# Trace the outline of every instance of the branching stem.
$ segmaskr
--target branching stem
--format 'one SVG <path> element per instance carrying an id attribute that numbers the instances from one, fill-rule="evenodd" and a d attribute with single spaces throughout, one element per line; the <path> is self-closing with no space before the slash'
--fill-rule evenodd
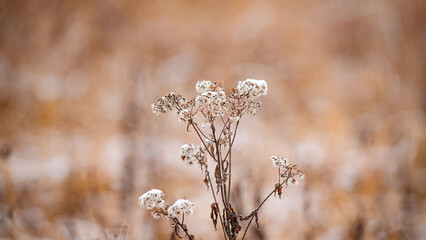
<path id="1" fill-rule="evenodd" d="M 271 191 L 267 196 L 254 211 L 252 211 L 250 219 L 248 224 L 245 230 L 243 235 L 242 240 L 244 240 L 244 239 L 251 224 L 253 220 L 253 219 L 259 210 L 263 205 L 278 189 L 279 188 L 286 183 L 287 183 L 291 175 L 291 169 L 290 171 L 285 181 L 284 181 L 278 185 L 275 186 L 274 190 Z"/>

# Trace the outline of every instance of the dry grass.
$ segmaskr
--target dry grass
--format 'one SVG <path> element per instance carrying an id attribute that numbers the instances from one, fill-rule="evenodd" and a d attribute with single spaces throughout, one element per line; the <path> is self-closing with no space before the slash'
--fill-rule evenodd
<path id="1" fill-rule="evenodd" d="M 272 199 L 260 220 L 262 232 L 252 232 L 252 239 L 392 239 L 422 239 L 425 235 L 425 173 L 426 162 L 425 115 L 425 36 L 423 24 L 426 20 L 425 1 L 361 1 L 351 2 L 340 0 L 318 1 L 169 1 L 5 1 L 0 2 L 0 233 L 3 239 L 169 239 L 172 231 L 168 225 L 155 221 L 137 206 L 136 198 L 153 186 L 163 189 L 171 200 L 186 196 L 199 206 L 210 206 L 198 169 L 186 168 L 177 155 L 181 143 L 196 141 L 175 120 L 175 115 L 157 118 L 151 113 L 150 104 L 170 90 L 192 97 L 194 84 L 199 80 L 226 81 L 225 91 L 247 78 L 266 79 L 270 87 L 268 95 L 262 99 L 263 106 L 256 119 L 247 118 L 236 141 L 234 159 L 239 162 L 241 177 L 248 176 L 257 183 L 236 182 L 236 198 L 245 204 L 237 211 L 250 212 L 273 183 L 270 176 L 276 174 L 270 166 L 269 155 L 278 152 L 298 163 L 308 176 L 302 186 L 287 188 L 281 200 Z M 208 208 L 197 208 L 189 221 L 195 235 L 207 239 L 221 238 L 212 229 Z"/>

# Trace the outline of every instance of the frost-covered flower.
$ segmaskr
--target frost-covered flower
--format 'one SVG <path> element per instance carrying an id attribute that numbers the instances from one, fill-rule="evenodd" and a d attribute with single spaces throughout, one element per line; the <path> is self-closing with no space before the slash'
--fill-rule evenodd
<path id="1" fill-rule="evenodd" d="M 188 121 L 191 117 L 191 113 L 190 110 L 186 109 L 180 109 L 182 110 L 178 111 L 179 118 L 179 122 L 184 122 Z"/>
<path id="2" fill-rule="evenodd" d="M 185 144 L 181 146 L 180 153 L 182 159 L 185 163 L 190 164 L 198 163 L 199 161 L 203 161 L 205 157 L 205 155 L 204 151 L 200 146 L 196 147 L 192 144 Z"/>
<path id="3" fill-rule="evenodd" d="M 254 99 L 267 94 L 267 84 L 265 80 L 246 79 L 248 80 L 238 82 L 238 84 L 237 89 L 240 94 L 247 94 L 250 98 Z"/>
<path id="4" fill-rule="evenodd" d="M 275 167 L 280 169 L 280 171 L 279 175 L 280 179 L 286 182 L 287 183 L 289 182 L 296 185 L 298 184 L 297 178 L 301 180 L 304 179 L 305 175 L 304 175 L 303 171 L 299 170 L 295 164 L 290 164 L 287 159 L 282 157 L 276 156 L 271 156 L 272 164 Z"/>
<path id="5" fill-rule="evenodd" d="M 277 156 L 271 156 L 272 164 L 274 167 L 283 169 L 287 166 L 288 166 L 289 162 L 288 164 L 288 159 L 286 158 L 281 157 Z"/>
<path id="6" fill-rule="evenodd" d="M 204 81 L 198 81 L 195 87 L 197 92 L 200 93 L 200 94 L 210 90 L 211 86 L 212 86 L 212 82 L 210 81 L 202 80 Z"/>
<path id="7" fill-rule="evenodd" d="M 164 199 L 163 201 L 164 194 L 161 190 L 155 189 L 153 189 L 145 193 L 140 197 L 139 196 L 138 202 L 139 206 L 147 209 L 150 210 L 156 207 L 159 208 L 163 208 L 165 203 Z"/>
<path id="8" fill-rule="evenodd" d="M 255 113 L 256 115 L 258 109 L 261 107 L 260 102 L 256 102 L 252 101 L 248 104 L 247 113 L 251 115 L 251 116 L 255 116 Z"/>
<path id="9" fill-rule="evenodd" d="M 152 108 L 153 113 L 159 116 L 170 111 L 175 107 L 184 104 L 185 100 L 181 95 L 176 95 L 172 92 L 167 95 L 158 99 L 157 103 L 151 105 L 151 110 Z"/>
<path id="10" fill-rule="evenodd" d="M 173 218 L 179 218 L 183 216 L 181 215 L 189 215 L 193 213 L 193 208 L 194 210 L 195 205 L 188 200 L 182 199 L 178 199 L 173 205 L 168 208 L 168 215 Z"/>
<path id="11" fill-rule="evenodd" d="M 159 116 L 172 110 L 173 106 L 173 103 L 170 98 L 165 97 L 161 97 L 158 101 L 157 104 L 152 104 L 151 106 L 152 112 L 158 116 Z"/>
<path id="12" fill-rule="evenodd" d="M 195 99 L 195 103 L 200 109 L 201 110 L 210 117 L 214 118 L 225 115 L 225 105 L 227 100 L 225 92 L 221 91 L 208 91 L 198 95 Z"/>

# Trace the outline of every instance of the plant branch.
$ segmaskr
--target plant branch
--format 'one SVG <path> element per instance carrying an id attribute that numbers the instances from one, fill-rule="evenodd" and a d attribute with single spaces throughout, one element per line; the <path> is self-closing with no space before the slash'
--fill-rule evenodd
<path id="1" fill-rule="evenodd" d="M 267 196 L 260 204 L 249 216 L 251 215 L 250 220 L 245 230 L 243 235 L 242 240 L 244 240 L 244 239 L 251 224 L 254 218 L 258 211 L 263 205 L 272 195 L 274 193 L 283 185 L 288 182 L 289 179 L 291 175 L 291 169 L 288 175 L 288 176 L 285 181 L 284 181 L 280 184 L 275 186 L 274 190 L 270 192 Z"/>
<path id="2" fill-rule="evenodd" d="M 221 155 L 220 150 L 220 146 L 219 142 L 216 137 L 214 124 L 212 122 L 211 128 L 214 141 L 214 142 L 216 146 L 216 151 L 219 169 L 219 177 L 221 178 L 216 180 L 220 182 L 219 186 L 220 190 L 222 199 L 222 202 L 224 206 L 225 209 L 226 207 L 226 192 L 224 192 L 223 177 L 223 169 Z M 229 219 L 227 218 L 225 219 L 224 219 L 227 226 L 228 236 L 230 239 L 231 237 L 230 226 Z M 226 217 L 225 215 L 224 218 Z"/>
<path id="3" fill-rule="evenodd" d="M 214 200 L 218 207 L 219 212 L 220 212 L 220 208 L 215 194 L 209 171 L 207 170 L 208 168 L 207 164 L 204 163 L 206 168 L 208 180 L 210 185 L 210 187 Z M 192 125 L 198 136 L 205 148 L 213 159 L 215 159 L 214 155 L 210 152 L 198 131 L 198 126 L 192 121 L 189 123 Z M 223 231 L 226 240 L 226 236 L 224 228 L 224 221 L 222 218 L 221 214 L 219 214 L 219 218 L 221 223 L 221 227 Z"/>
<path id="4" fill-rule="evenodd" d="M 194 240 L 194 239 L 193 235 L 190 235 L 186 226 L 184 225 L 183 224 L 183 220 L 182 223 L 176 218 L 173 218 L 173 221 L 180 226 L 180 227 L 185 233 L 185 234 L 189 239 L 190 240 Z"/>

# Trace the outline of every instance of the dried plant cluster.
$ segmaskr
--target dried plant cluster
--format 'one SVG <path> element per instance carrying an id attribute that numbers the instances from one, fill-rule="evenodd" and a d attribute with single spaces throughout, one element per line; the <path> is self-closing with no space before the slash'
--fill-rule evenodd
<path id="1" fill-rule="evenodd" d="M 180 122 L 187 122 L 187 131 L 194 130 L 200 141 L 200 145 L 186 144 L 182 145 L 180 151 L 181 158 L 186 164 L 199 165 L 204 174 L 204 182 L 211 193 L 213 200 L 210 217 L 216 230 L 218 221 L 225 240 L 235 240 L 242 230 L 241 222 L 248 221 L 242 236 L 243 240 L 254 219 L 258 227 L 258 212 L 267 200 L 273 195 L 281 197 L 283 187 L 291 183 L 296 184 L 298 179 L 304 179 L 304 173 L 294 164 L 290 164 L 287 159 L 277 156 L 271 156 L 272 165 L 278 169 L 278 180 L 270 194 L 266 196 L 256 209 L 246 216 L 235 212 L 231 203 L 232 181 L 232 149 L 239 125 L 243 116 L 247 114 L 254 116 L 260 107 L 260 102 L 256 99 L 267 94 L 267 83 L 263 80 L 248 79 L 238 83 L 237 88 L 232 89 L 229 95 L 224 94 L 222 83 L 213 83 L 209 81 L 199 81 L 195 88 L 199 95 L 188 101 L 182 96 L 172 92 L 160 98 L 156 104 L 152 104 L 152 111 L 159 116 L 176 109 Z M 161 190 L 153 189 L 143 194 L 139 199 L 139 205 L 151 211 L 152 216 L 156 219 L 162 217 L 169 220 L 174 228 L 176 236 L 183 238 L 194 239 L 184 221 L 186 215 L 193 214 L 194 204 L 187 200 L 182 199 L 178 200 L 171 206 L 165 206 L 164 195 Z M 212 179 L 207 162 L 209 158 L 214 161 L 215 166 Z M 202 129 L 198 124 L 197 120 L 201 121 Z"/>

